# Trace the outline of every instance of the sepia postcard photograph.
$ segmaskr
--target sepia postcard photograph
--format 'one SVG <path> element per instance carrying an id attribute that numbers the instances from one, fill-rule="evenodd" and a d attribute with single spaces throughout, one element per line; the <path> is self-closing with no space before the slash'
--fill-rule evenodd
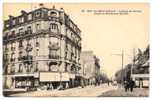
<path id="1" fill-rule="evenodd" d="M 149 97 L 150 85 L 150 43 L 149 39 L 150 31 L 150 3 L 74 3 L 66 3 L 42 2 L 38 3 L 34 2 L 17 3 L 5 2 L 2 7 L 2 20 L 3 24 L 2 31 L 2 93 L 4 97 Z"/>

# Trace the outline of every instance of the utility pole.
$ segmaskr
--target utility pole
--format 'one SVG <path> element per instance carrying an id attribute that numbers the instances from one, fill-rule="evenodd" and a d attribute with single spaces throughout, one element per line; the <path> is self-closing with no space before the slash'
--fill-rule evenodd
<path id="1" fill-rule="evenodd" d="M 124 51 L 123 49 L 121 54 L 113 54 L 111 55 L 121 56 L 121 61 L 122 65 L 121 72 L 121 84 L 123 84 L 123 72 L 124 60 Z"/>
<path id="2" fill-rule="evenodd" d="M 124 51 L 122 49 L 122 56 L 121 54 L 122 58 L 122 65 L 121 78 L 121 84 L 123 84 L 123 65 L 124 61 L 123 63 L 124 59 Z"/>
<path id="3" fill-rule="evenodd" d="M 131 78 L 133 73 L 133 68 L 135 64 L 135 48 L 133 48 L 133 56 L 131 69 Z"/>

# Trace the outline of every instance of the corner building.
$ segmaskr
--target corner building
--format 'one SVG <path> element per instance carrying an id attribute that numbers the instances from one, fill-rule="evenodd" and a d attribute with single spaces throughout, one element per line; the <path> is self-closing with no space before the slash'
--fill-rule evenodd
<path id="1" fill-rule="evenodd" d="M 81 32 L 77 25 L 73 22 L 65 12 L 63 8 L 57 10 L 55 7 L 51 8 L 40 7 L 40 8 L 34 10 L 30 12 L 27 12 L 23 10 L 21 11 L 21 15 L 16 17 L 12 16 L 9 16 L 9 19 L 4 21 L 3 36 L 3 89 L 16 89 L 20 88 L 25 89 L 37 88 L 40 87 L 47 86 L 47 88 L 58 88 L 59 86 L 68 87 L 73 87 L 75 82 L 75 78 L 79 75 L 80 65 L 81 41 Z"/>

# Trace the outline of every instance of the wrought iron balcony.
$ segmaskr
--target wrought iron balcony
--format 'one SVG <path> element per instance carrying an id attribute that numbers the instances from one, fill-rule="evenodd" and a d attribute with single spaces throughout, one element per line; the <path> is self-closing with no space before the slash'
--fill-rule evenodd
<path id="1" fill-rule="evenodd" d="M 32 51 L 33 47 L 32 48 L 31 44 L 27 44 L 26 51 L 29 51 L 27 52 Z"/>
<path id="2" fill-rule="evenodd" d="M 33 56 L 29 55 L 25 56 L 24 55 L 22 59 L 24 60 L 24 63 L 28 64 L 32 64 Z"/>
<path id="3" fill-rule="evenodd" d="M 3 40 L 7 40 L 12 39 L 17 37 L 21 37 L 19 36 L 24 37 L 22 36 L 32 34 L 32 30 L 25 30 L 27 31 L 16 33 L 11 33 L 13 34 L 3 36 Z"/>
<path id="4" fill-rule="evenodd" d="M 20 36 L 24 35 L 24 32 L 20 32 L 15 34 L 17 35 L 15 36 Z"/>
<path id="5" fill-rule="evenodd" d="M 48 55 L 49 59 L 59 59 L 61 57 L 59 55 L 55 54 L 50 54 Z"/>
<path id="6" fill-rule="evenodd" d="M 58 43 L 50 43 L 48 47 L 50 50 L 58 50 L 59 48 L 59 47 Z"/>
<path id="7" fill-rule="evenodd" d="M 49 20 L 58 22 L 59 21 L 60 21 L 58 17 L 53 17 L 52 16 L 48 17 Z"/>
<path id="8" fill-rule="evenodd" d="M 26 33 L 24 34 L 32 34 L 32 30 L 28 30 L 24 32 Z"/>

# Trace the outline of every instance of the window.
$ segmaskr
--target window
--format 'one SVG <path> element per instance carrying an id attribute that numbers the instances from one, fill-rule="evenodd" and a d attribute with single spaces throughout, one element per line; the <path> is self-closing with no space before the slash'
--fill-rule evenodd
<path id="1" fill-rule="evenodd" d="M 19 47 L 23 47 L 23 41 L 21 39 L 19 42 Z"/>
<path id="2" fill-rule="evenodd" d="M 3 36 L 5 41 L 5 39 L 7 39 L 9 33 L 8 32 L 3 34 L 5 35 Z"/>
<path id="3" fill-rule="evenodd" d="M 9 26 L 8 22 L 7 24 L 6 22 L 5 27 L 8 28 Z"/>
<path id="4" fill-rule="evenodd" d="M 22 64 L 19 64 L 19 68 L 18 72 L 22 72 L 23 71 L 22 66 Z"/>
<path id="5" fill-rule="evenodd" d="M 40 24 L 36 24 L 36 30 L 40 30 L 41 29 Z"/>
<path id="6" fill-rule="evenodd" d="M 15 53 L 11 53 L 11 57 L 10 61 L 13 62 L 11 61 L 15 61 Z"/>
<path id="7" fill-rule="evenodd" d="M 58 25 L 53 23 L 51 23 L 49 29 L 50 30 L 58 30 Z"/>
<path id="8" fill-rule="evenodd" d="M 23 52 L 21 51 L 19 51 L 19 59 L 20 61 L 23 55 Z"/>
<path id="9" fill-rule="evenodd" d="M 52 59 L 58 59 L 59 58 L 58 51 L 53 49 L 49 49 L 49 58 Z"/>
<path id="10" fill-rule="evenodd" d="M 40 17 L 40 11 L 38 11 L 35 13 L 35 17 Z"/>
<path id="11" fill-rule="evenodd" d="M 12 25 L 15 25 L 16 24 L 16 20 L 15 19 L 12 21 Z"/>
<path id="12" fill-rule="evenodd" d="M 36 72 L 38 72 L 39 68 L 38 70 L 38 62 L 36 62 L 35 71 Z"/>
<path id="13" fill-rule="evenodd" d="M 28 25 L 27 30 L 28 35 L 30 33 L 31 35 L 32 31 L 31 26 L 29 26 Z"/>
<path id="14" fill-rule="evenodd" d="M 48 14 L 48 16 L 55 17 L 57 16 L 57 13 L 53 11 L 50 11 Z"/>
<path id="15" fill-rule="evenodd" d="M 28 25 L 27 30 L 31 30 L 31 26 L 29 26 Z"/>
<path id="16" fill-rule="evenodd" d="M 40 46 L 39 42 L 36 42 L 36 47 L 39 47 Z"/>
<path id="17" fill-rule="evenodd" d="M 55 37 L 50 37 L 50 42 L 49 42 L 52 46 L 54 44 L 55 45 L 59 45 L 59 39 Z"/>
<path id="18" fill-rule="evenodd" d="M 52 24 L 52 29 L 57 29 L 57 25 L 56 24 Z"/>
<path id="19" fill-rule="evenodd" d="M 24 17 L 20 17 L 19 19 L 19 23 L 23 23 L 24 21 Z"/>
<path id="20" fill-rule="evenodd" d="M 19 31 L 19 33 L 23 33 L 23 28 L 20 28 Z"/>
<path id="21" fill-rule="evenodd" d="M 5 21 L 4 24 L 5 28 L 8 28 L 9 26 L 9 20 Z"/>
<path id="22" fill-rule="evenodd" d="M 14 29 L 11 33 L 11 36 L 14 37 L 15 35 L 15 31 Z"/>
<path id="23" fill-rule="evenodd" d="M 32 14 L 29 14 L 28 16 L 28 20 L 32 20 Z"/>

